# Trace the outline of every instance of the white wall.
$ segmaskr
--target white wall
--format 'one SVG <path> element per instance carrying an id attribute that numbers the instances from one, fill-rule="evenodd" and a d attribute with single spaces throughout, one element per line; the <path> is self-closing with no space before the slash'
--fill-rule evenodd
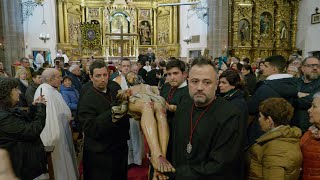
<path id="1" fill-rule="evenodd" d="M 312 55 L 311 52 L 316 51 L 320 51 L 320 24 L 311 24 L 311 15 L 315 13 L 315 11 L 316 7 L 320 8 L 320 1 L 318 0 L 302 0 L 300 3 L 298 18 L 298 23 L 297 44 L 297 48 L 302 50 L 303 54 L 303 57 L 306 57 Z"/>
<path id="2" fill-rule="evenodd" d="M 188 51 L 191 50 L 201 50 L 203 51 L 207 46 L 207 29 L 208 25 L 205 22 L 198 18 L 194 11 L 189 11 L 189 14 L 188 12 L 188 8 L 189 10 L 190 6 L 180 6 L 180 43 L 181 47 L 180 56 L 183 57 L 187 57 L 189 56 Z M 184 37 L 187 36 L 186 25 L 187 27 L 187 18 L 190 29 L 190 35 L 192 36 L 196 35 L 200 35 L 200 42 L 198 43 L 191 43 L 187 44 L 187 43 L 183 41 Z M 181 0 L 181 2 L 188 2 L 188 0 Z M 202 0 L 200 1 L 206 3 L 207 5 L 206 0 Z M 187 16 L 188 13 L 188 18 Z"/>
<path id="3" fill-rule="evenodd" d="M 43 18 L 43 9 L 41 6 L 37 6 L 34 8 L 33 15 L 28 18 L 24 23 L 24 34 L 26 51 L 25 53 L 26 57 L 33 52 L 31 51 L 34 50 L 50 50 L 51 54 L 51 58 L 52 60 L 56 57 L 56 53 L 57 49 L 56 50 L 57 39 L 56 10 L 55 11 L 56 5 L 56 1 L 54 0 L 45 0 L 44 3 L 44 18 L 46 22 L 47 25 L 44 30 L 50 35 L 50 41 L 49 39 L 46 43 L 38 38 L 40 34 L 43 30 L 42 22 Z M 23 0 L 23 2 L 24 2 L 28 0 Z"/>

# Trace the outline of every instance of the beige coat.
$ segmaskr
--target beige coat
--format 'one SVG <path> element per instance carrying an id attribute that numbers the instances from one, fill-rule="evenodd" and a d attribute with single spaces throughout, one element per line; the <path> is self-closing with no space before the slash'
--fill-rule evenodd
<path id="1" fill-rule="evenodd" d="M 299 128 L 287 126 L 280 126 L 268 132 L 258 138 L 256 143 L 249 149 L 248 154 L 248 163 L 249 167 L 248 172 L 248 179 L 253 180 L 296 180 L 299 178 L 300 170 L 302 162 L 302 155 L 299 143 L 301 135 L 301 131 Z"/>

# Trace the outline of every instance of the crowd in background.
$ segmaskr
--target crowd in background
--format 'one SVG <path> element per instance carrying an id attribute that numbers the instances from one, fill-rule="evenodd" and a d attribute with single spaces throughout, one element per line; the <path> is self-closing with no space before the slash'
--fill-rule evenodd
<path id="1" fill-rule="evenodd" d="M 294 55 L 287 59 L 280 55 L 276 55 L 261 59 L 251 60 L 245 57 L 241 58 L 233 57 L 227 58 L 205 58 L 216 67 L 218 78 L 216 95 L 233 104 L 239 111 L 244 120 L 238 127 L 243 129 L 245 137 L 241 145 L 243 152 L 243 172 L 238 179 L 276 179 L 293 180 L 297 179 L 314 180 L 320 179 L 320 95 L 320 60 L 316 57 L 310 57 L 303 59 L 299 55 Z M 48 84 L 57 89 L 71 113 L 69 124 L 73 133 L 78 131 L 78 136 L 73 139 L 75 144 L 75 152 L 81 151 L 77 144 L 77 140 L 82 138 L 82 126 L 78 120 L 77 110 L 83 94 L 89 89 L 86 84 L 91 83 L 93 72 L 91 66 L 95 59 L 65 62 L 60 58 L 54 60 L 55 67 L 47 67 L 45 62 L 40 66 L 35 67 L 28 58 L 21 58 L 18 66 L 15 67 L 14 78 L 5 70 L 2 62 L 0 62 L 0 147 L 8 150 L 12 163 L 14 172 L 20 179 L 34 179 L 46 171 L 46 162 L 43 148 L 44 144 L 40 139 L 40 135 L 46 124 L 46 107 L 49 103 L 47 97 L 42 95 L 39 88 L 44 81 L 44 73 L 47 69 L 54 68 L 60 76 L 49 74 L 48 78 L 57 78 L 58 85 Z M 129 64 L 129 70 L 137 75 L 139 82 L 158 87 L 160 91 L 168 82 L 166 69 L 168 62 L 179 60 L 173 57 L 166 60 L 162 58 L 156 58 L 151 48 L 144 54 L 140 54 L 138 60 Z M 121 60 L 107 63 L 109 82 L 120 76 L 124 68 Z M 186 74 L 192 65 L 186 63 Z M 39 96 L 35 96 L 37 90 Z M 78 177 L 77 172 L 74 177 Z"/>

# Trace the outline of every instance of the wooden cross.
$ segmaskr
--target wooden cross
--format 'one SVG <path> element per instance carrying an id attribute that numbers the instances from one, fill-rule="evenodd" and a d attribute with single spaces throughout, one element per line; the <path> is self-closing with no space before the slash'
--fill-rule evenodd
<path id="1" fill-rule="evenodd" d="M 125 36 L 138 36 L 138 34 L 127 33 L 123 33 L 123 26 L 121 26 L 121 29 L 120 33 L 106 33 L 106 35 L 111 36 L 120 36 L 121 53 L 121 57 L 123 57 L 123 47 L 124 43 L 123 38 Z"/>

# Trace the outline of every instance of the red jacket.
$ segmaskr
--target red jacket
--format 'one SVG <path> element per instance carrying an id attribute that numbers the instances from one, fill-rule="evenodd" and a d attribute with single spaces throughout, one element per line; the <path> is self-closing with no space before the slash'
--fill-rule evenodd
<path id="1" fill-rule="evenodd" d="M 301 149 L 303 156 L 303 180 L 320 180 L 320 139 L 315 139 L 312 135 L 311 131 L 307 131 L 303 136 L 300 141 Z"/>

